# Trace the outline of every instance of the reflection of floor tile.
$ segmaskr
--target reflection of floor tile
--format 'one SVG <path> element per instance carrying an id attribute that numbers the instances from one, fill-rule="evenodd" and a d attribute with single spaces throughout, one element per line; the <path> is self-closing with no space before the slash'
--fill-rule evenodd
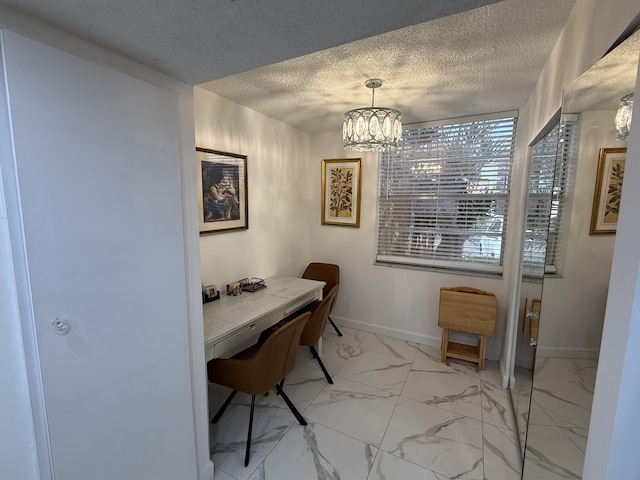
<path id="1" fill-rule="evenodd" d="M 516 432 L 507 429 L 503 429 L 484 423 L 483 428 L 484 464 L 484 478 L 490 480 L 516 480 L 520 479 L 520 473 L 522 462 L 522 458 L 520 450 L 520 444 Z"/>
<path id="2" fill-rule="evenodd" d="M 358 355 L 352 357 L 347 360 L 337 373 L 340 377 L 348 378 L 370 386 L 382 389 L 392 393 L 399 394 L 403 386 L 411 365 L 409 361 L 372 351 L 360 351 Z"/>
<path id="3" fill-rule="evenodd" d="M 564 427 L 579 427 L 586 428 L 589 426 L 591 407 L 593 396 L 593 392 L 585 389 L 583 384 L 565 381 L 541 380 L 535 379 L 532 397 L 535 401 L 554 422 L 556 425 Z"/>
<path id="4" fill-rule="evenodd" d="M 388 392 L 336 376 L 334 385 L 327 385 L 304 412 L 304 417 L 313 422 L 321 424 L 374 446 L 379 446 L 397 401 L 398 397 Z"/>
<path id="5" fill-rule="evenodd" d="M 589 430 L 588 428 L 579 428 L 562 428 L 562 430 L 565 434 L 582 452 L 586 452 L 586 448 Z"/>
<path id="6" fill-rule="evenodd" d="M 482 478 L 483 465 L 482 428 L 481 422 L 421 403 L 401 397 L 391 419 L 380 448 L 387 452 L 446 476 L 463 479 Z"/>
<path id="7" fill-rule="evenodd" d="M 525 478 L 536 478 L 554 480 L 578 479 L 582 478 L 582 471 L 584 460 L 584 454 L 572 441 L 567 438 L 560 428 L 547 426 L 529 425 L 525 458 Z"/>
<path id="8" fill-rule="evenodd" d="M 482 419 L 481 406 L 480 381 L 479 376 L 471 376 L 454 370 L 444 371 L 433 371 L 418 364 L 413 366 L 408 375 L 402 392 L 402 396 L 456 413 L 480 420 Z"/>
<path id="9" fill-rule="evenodd" d="M 292 427 L 263 463 L 251 475 L 250 480 L 279 479 L 292 479 L 301 480 L 330 479 L 366 480 L 368 473 L 372 466 L 377 450 L 369 445 L 318 424 L 309 423 L 305 428 L 299 425 Z"/>

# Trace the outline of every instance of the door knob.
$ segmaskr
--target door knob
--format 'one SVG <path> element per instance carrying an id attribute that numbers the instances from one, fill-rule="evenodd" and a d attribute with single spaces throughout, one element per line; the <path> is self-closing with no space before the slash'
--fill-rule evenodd
<path id="1" fill-rule="evenodd" d="M 55 333 L 62 336 L 68 334 L 70 329 L 70 325 L 67 319 L 61 318 L 57 318 L 52 321 L 52 325 Z"/>

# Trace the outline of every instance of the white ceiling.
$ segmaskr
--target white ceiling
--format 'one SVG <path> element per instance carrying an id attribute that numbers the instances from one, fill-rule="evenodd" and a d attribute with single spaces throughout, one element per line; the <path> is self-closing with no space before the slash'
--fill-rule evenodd
<path id="1" fill-rule="evenodd" d="M 0 5 L 127 56 L 143 64 L 192 84 L 199 84 L 211 91 L 309 133 L 340 130 L 344 111 L 371 104 L 371 91 L 363 86 L 366 79 L 376 77 L 385 82 L 377 91 L 375 104 L 402 110 L 403 124 L 515 109 L 524 105 L 555 42 L 576 0 L 404 0 L 398 3 L 387 0 L 129 0 L 0 0 Z"/>

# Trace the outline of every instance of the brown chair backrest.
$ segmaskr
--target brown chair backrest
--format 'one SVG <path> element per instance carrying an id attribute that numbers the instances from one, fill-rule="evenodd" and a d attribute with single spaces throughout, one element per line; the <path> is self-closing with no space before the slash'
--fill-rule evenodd
<path id="1" fill-rule="evenodd" d="M 338 285 L 335 285 L 323 299 L 312 313 L 303 330 L 300 340 L 300 345 L 307 346 L 311 346 L 315 345 L 323 334 L 326 323 L 326 321 L 338 290 Z"/>
<path id="2" fill-rule="evenodd" d="M 307 312 L 288 322 L 276 330 L 260 345 L 256 345 L 241 352 L 230 359 L 215 359 L 209 363 L 209 380 L 246 393 L 257 395 L 267 392 L 289 374 L 295 366 L 297 351 L 302 331 L 311 314 Z"/>
<path id="3" fill-rule="evenodd" d="M 326 297 L 330 291 L 335 286 L 339 286 L 340 280 L 340 273 L 339 266 L 335 264 L 312 262 L 306 268 L 302 275 L 302 278 L 326 282 L 323 291 L 323 297 Z M 337 289 L 334 298 L 334 300 L 330 307 L 329 312 L 332 310 L 335 299 L 337 296 Z"/>

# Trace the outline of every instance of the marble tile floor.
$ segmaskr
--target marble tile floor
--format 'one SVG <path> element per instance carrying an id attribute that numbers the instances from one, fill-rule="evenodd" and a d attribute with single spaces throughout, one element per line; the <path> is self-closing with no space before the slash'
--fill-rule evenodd
<path id="1" fill-rule="evenodd" d="M 520 478 L 520 456 L 514 416 L 508 392 L 502 388 L 497 362 L 487 361 L 483 372 L 476 372 L 472 363 L 451 361 L 450 367 L 440 362 L 440 349 L 348 328 L 340 328 L 345 336 L 339 337 L 329 327 L 324 333 L 322 359 L 336 382 L 329 386 L 307 348 L 300 348 L 295 371 L 286 379 L 285 390 L 307 421 L 307 427 L 299 425 L 280 397 L 273 393 L 257 398 L 250 465 L 243 466 L 250 396 L 238 394 L 217 425 L 210 427 L 210 444 L 217 480 L 446 480 L 516 480 Z M 228 389 L 210 384 L 209 395 L 210 412 L 215 412 L 229 393 Z"/>
<path id="2" fill-rule="evenodd" d="M 576 359 L 547 357 L 537 359 L 535 364 L 530 417 L 525 454 L 524 471 L 524 479 L 562 480 L 582 478 L 582 474 L 597 367 L 597 359 Z"/>

